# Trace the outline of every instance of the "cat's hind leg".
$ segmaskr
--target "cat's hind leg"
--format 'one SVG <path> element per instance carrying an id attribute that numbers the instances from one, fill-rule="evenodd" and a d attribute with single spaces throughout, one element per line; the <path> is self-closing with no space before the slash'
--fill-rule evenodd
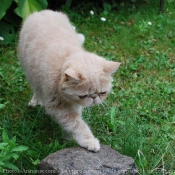
<path id="1" fill-rule="evenodd" d="M 36 98 L 36 97 L 35 93 L 32 97 L 33 98 L 29 101 L 28 106 L 34 107 L 38 105 L 42 106 L 42 102 Z"/>

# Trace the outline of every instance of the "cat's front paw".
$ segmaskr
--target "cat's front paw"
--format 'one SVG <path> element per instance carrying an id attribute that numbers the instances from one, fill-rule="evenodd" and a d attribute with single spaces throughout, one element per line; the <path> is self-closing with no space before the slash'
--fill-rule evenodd
<path id="1" fill-rule="evenodd" d="M 80 146 L 86 148 L 90 151 L 92 151 L 96 152 L 100 150 L 100 145 L 99 140 L 95 138 L 90 138 L 92 139 L 86 139 L 79 142 L 78 142 Z"/>

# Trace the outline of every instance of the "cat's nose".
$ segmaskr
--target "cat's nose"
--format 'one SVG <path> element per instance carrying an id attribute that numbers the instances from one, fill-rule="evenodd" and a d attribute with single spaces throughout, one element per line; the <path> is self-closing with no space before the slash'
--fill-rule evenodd
<path id="1" fill-rule="evenodd" d="M 90 97 L 94 99 L 98 96 L 94 94 L 95 95 L 93 95 Z"/>

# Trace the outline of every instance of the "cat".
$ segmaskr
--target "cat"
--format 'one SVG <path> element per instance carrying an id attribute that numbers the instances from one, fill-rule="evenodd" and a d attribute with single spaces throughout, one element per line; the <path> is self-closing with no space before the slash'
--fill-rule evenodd
<path id="1" fill-rule="evenodd" d="M 73 28 L 69 19 L 65 13 L 48 10 L 44 10 L 39 12 L 35 12 L 28 16 L 21 29 L 19 36 L 18 53 L 21 64 L 34 93 L 29 105 L 32 106 L 40 105 L 44 107 L 46 111 L 56 122 L 62 126 L 64 130 L 72 134 L 73 137 L 80 146 L 86 148 L 91 151 L 97 152 L 100 148 L 100 144 L 98 139 L 94 137 L 90 129 L 81 117 L 83 107 L 88 107 L 102 103 L 109 93 L 112 87 L 112 74 L 118 69 L 120 64 L 119 62 L 109 61 L 93 53 L 88 52 L 82 47 L 85 39 L 84 35 L 78 33 Z"/>

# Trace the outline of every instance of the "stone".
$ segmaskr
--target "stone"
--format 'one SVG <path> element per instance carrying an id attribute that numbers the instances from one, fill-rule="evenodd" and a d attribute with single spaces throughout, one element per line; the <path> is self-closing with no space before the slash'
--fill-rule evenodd
<path id="1" fill-rule="evenodd" d="M 41 162 L 38 167 L 38 174 L 43 175 L 55 174 L 56 175 L 126 175 L 124 174 L 130 175 L 134 175 L 138 174 L 136 165 L 131 157 L 126 156 L 119 153 L 108 146 L 102 145 L 100 151 L 96 152 L 91 152 L 86 149 L 80 147 L 68 148 L 60 150 L 48 156 L 44 159 Z"/>

